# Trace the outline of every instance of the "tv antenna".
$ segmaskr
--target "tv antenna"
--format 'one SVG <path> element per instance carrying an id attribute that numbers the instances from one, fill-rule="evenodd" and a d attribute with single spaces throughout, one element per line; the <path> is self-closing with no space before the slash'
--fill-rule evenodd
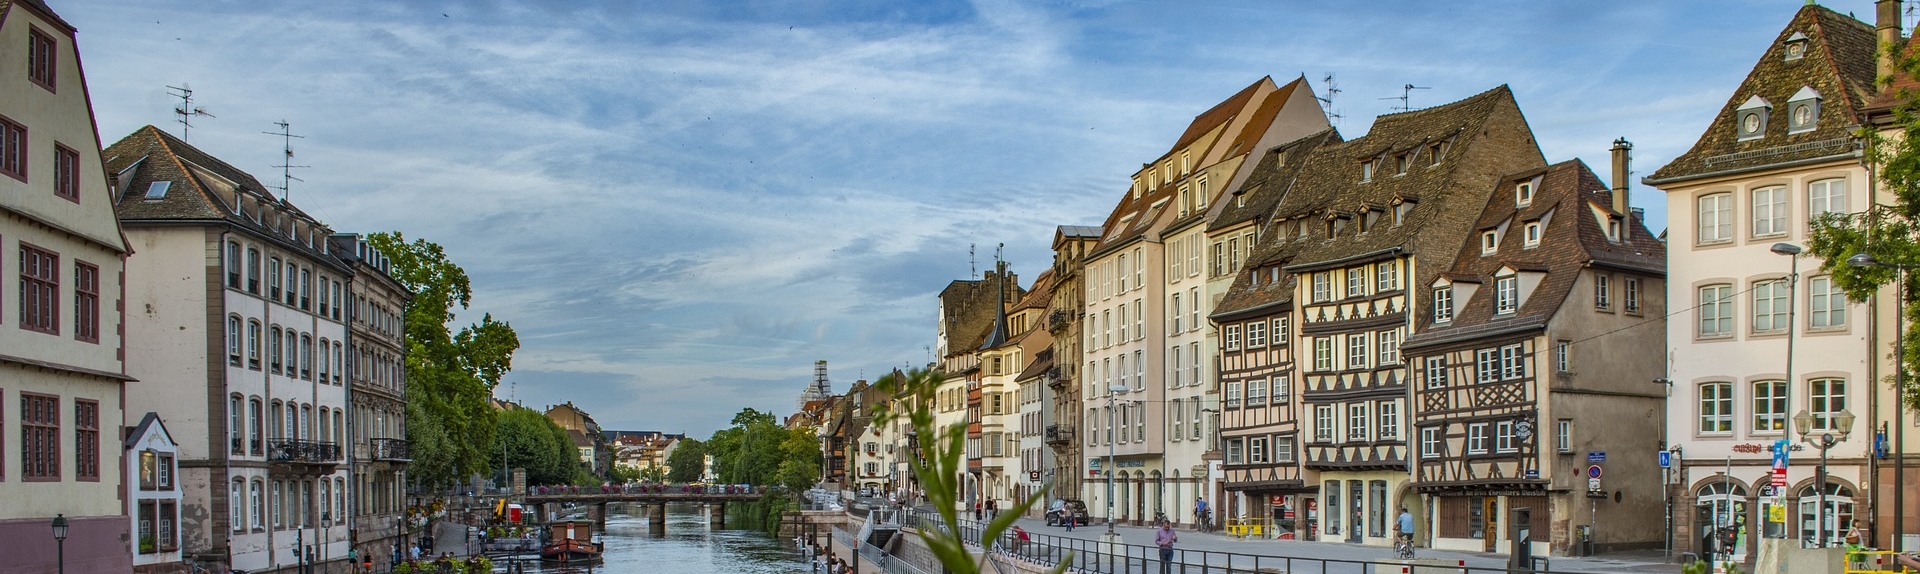
<path id="1" fill-rule="evenodd" d="M 1343 91 L 1337 87 L 1334 74 L 1330 72 L 1324 76 L 1323 81 L 1325 87 L 1323 91 L 1324 96 L 1316 97 L 1323 105 L 1324 111 L 1330 123 L 1337 124 L 1344 116 L 1336 111 L 1333 106 L 1334 97 Z"/>
<path id="2" fill-rule="evenodd" d="M 978 277 L 976 258 L 975 249 L 975 245 L 970 243 L 969 246 L 969 263 L 970 271 L 969 280 L 974 279 Z"/>
<path id="3" fill-rule="evenodd" d="M 1402 111 L 1411 111 L 1410 102 L 1410 95 L 1413 90 L 1418 90 L 1431 89 L 1428 87 L 1421 87 L 1406 83 L 1403 87 L 1403 95 L 1398 97 L 1392 97 L 1378 98 L 1381 100 L 1399 100 L 1401 103 L 1399 107 L 1393 108 Z"/>
<path id="4" fill-rule="evenodd" d="M 283 119 L 273 124 L 280 127 L 280 132 L 261 132 L 268 135 L 277 135 L 283 137 L 283 158 L 282 165 L 271 166 L 283 169 L 283 178 L 282 185 L 275 188 L 281 191 L 283 203 L 290 198 L 289 188 L 292 181 L 305 181 L 290 175 L 290 170 L 296 168 L 306 168 L 312 166 L 300 165 L 293 165 L 292 160 L 294 153 L 290 145 L 291 139 L 298 138 L 304 139 L 304 136 L 290 134 L 290 124 Z"/>
<path id="5" fill-rule="evenodd" d="M 191 126 L 190 119 L 195 116 L 216 117 L 202 107 L 196 107 L 191 104 L 193 91 L 188 84 L 183 82 L 181 87 L 166 86 L 172 96 L 179 98 L 182 102 L 180 106 L 175 108 L 174 112 L 180 117 L 176 120 L 182 125 L 181 141 L 188 141 L 188 133 Z"/>

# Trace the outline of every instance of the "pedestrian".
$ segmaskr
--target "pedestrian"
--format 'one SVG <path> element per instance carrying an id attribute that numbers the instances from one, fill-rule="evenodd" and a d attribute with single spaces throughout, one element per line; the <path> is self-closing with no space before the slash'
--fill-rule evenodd
<path id="1" fill-rule="evenodd" d="M 1196 530 L 1203 530 L 1206 521 L 1205 518 L 1209 507 L 1203 497 L 1196 497 L 1194 514 L 1196 525 Z"/>
<path id="2" fill-rule="evenodd" d="M 996 517 L 997 511 L 997 502 L 993 499 L 990 498 L 985 501 L 985 520 L 991 520 Z"/>
<path id="3" fill-rule="evenodd" d="M 974 506 L 974 514 L 976 521 L 982 520 L 982 504 L 980 501 L 976 501 L 973 506 Z"/>
<path id="4" fill-rule="evenodd" d="M 1062 514 L 1062 518 L 1068 532 L 1072 532 L 1079 519 L 1078 513 L 1072 505 L 1065 505 Z"/>
<path id="5" fill-rule="evenodd" d="M 1177 534 L 1173 531 L 1170 521 L 1162 519 L 1155 536 L 1155 544 L 1159 550 L 1161 561 L 1161 574 L 1171 574 L 1174 555 L 1174 544 L 1178 541 Z"/>

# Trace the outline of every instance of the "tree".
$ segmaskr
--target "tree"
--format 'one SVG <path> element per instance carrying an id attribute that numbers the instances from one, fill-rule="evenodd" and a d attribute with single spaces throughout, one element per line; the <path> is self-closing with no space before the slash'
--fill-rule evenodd
<path id="1" fill-rule="evenodd" d="M 773 415 L 746 407 L 733 418 L 734 426 L 716 431 L 707 442 L 708 453 L 714 457 L 714 470 L 722 482 L 737 484 L 767 485 L 777 482 L 775 476 L 786 456 L 782 445 L 786 442 L 789 431 L 777 424 Z"/>
<path id="2" fill-rule="evenodd" d="M 495 447 L 491 451 L 490 459 L 493 464 L 501 464 L 503 451 L 507 468 L 526 468 L 528 484 L 539 485 L 570 484 L 575 481 L 578 457 L 563 429 L 547 417 L 534 410 L 522 408 L 511 408 L 497 411 Z"/>
<path id="3" fill-rule="evenodd" d="M 803 491 L 816 485 L 820 482 L 823 457 L 814 429 L 810 427 L 802 427 L 787 431 L 785 440 L 781 444 L 782 459 L 773 478 L 773 482 L 796 492 Z"/>
<path id="4" fill-rule="evenodd" d="M 705 470 L 706 444 L 698 439 L 684 438 L 677 443 L 667 462 L 669 469 L 665 476 L 667 482 L 680 483 L 700 482 Z"/>
<path id="5" fill-rule="evenodd" d="M 419 483 L 438 487 L 458 483 L 463 477 L 489 469 L 488 453 L 494 443 L 496 419 L 490 402 L 492 390 L 508 370 L 519 343 L 511 326 L 488 315 L 454 333 L 447 326 L 456 319 L 455 307 L 466 308 L 471 300 L 470 278 L 434 243 L 417 239 L 409 243 L 399 232 L 370 234 L 367 241 L 392 261 L 390 275 L 414 294 L 406 310 L 408 421 L 408 436 L 416 455 L 408 473 Z"/>

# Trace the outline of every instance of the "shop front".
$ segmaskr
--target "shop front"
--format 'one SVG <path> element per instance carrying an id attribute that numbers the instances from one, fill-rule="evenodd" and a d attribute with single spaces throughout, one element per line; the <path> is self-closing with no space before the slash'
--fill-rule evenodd
<path id="1" fill-rule="evenodd" d="M 1171 486 L 1165 478 L 1157 456 L 1116 457 L 1113 466 L 1117 468 L 1111 473 L 1103 468 L 1107 463 L 1107 458 L 1089 458 L 1085 502 L 1090 513 L 1098 520 L 1111 515 L 1119 524 L 1147 525 L 1157 513 L 1170 513 L 1174 499 L 1170 497 L 1169 490 Z M 1111 513 L 1107 512 L 1111 502 Z"/>
<path id="2" fill-rule="evenodd" d="M 1229 483 L 1227 487 L 1229 494 L 1220 525 L 1230 533 L 1239 534 L 1242 530 L 1247 535 L 1261 538 L 1291 540 L 1318 540 L 1316 489 L 1308 486 L 1298 480 L 1279 480 L 1254 483 Z"/>
<path id="3" fill-rule="evenodd" d="M 1328 472 L 1321 472 L 1317 504 L 1308 506 L 1317 513 L 1318 540 L 1382 546 L 1391 546 L 1394 522 L 1402 506 L 1415 513 L 1417 518 L 1423 511 L 1418 505 L 1418 496 L 1411 496 L 1405 472 Z"/>
<path id="4" fill-rule="evenodd" d="M 1547 491 L 1536 488 L 1496 488 L 1441 491 L 1429 493 L 1435 513 L 1431 546 L 1436 549 L 1473 552 L 1506 553 L 1510 551 L 1514 528 L 1514 509 L 1529 508 L 1529 520 L 1525 526 L 1534 556 L 1549 554 L 1554 535 L 1551 531 L 1552 517 L 1556 515 Z"/>

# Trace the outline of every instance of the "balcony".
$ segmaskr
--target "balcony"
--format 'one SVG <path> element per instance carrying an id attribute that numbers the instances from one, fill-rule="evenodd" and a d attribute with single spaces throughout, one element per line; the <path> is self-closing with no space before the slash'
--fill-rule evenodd
<path id="1" fill-rule="evenodd" d="M 1048 316 L 1048 325 L 1049 331 L 1057 333 L 1066 329 L 1071 323 L 1074 317 L 1075 312 L 1067 310 L 1062 309 L 1052 311 Z"/>
<path id="2" fill-rule="evenodd" d="M 231 447 L 229 452 L 233 455 L 244 455 L 243 446 L 243 439 L 236 436 L 230 438 Z"/>
<path id="3" fill-rule="evenodd" d="M 1059 366 L 1055 366 L 1048 369 L 1045 375 L 1045 379 L 1049 387 L 1057 391 L 1063 389 L 1068 381 L 1063 368 Z"/>
<path id="4" fill-rule="evenodd" d="M 410 443 L 405 439 L 375 438 L 370 440 L 370 455 L 373 460 L 393 462 L 410 462 Z"/>
<path id="5" fill-rule="evenodd" d="M 306 441 L 300 440 L 271 440 L 268 445 L 268 457 L 271 462 L 280 463 L 318 465 L 330 465 L 340 463 L 342 456 L 339 445 L 329 442 Z"/>
<path id="6" fill-rule="evenodd" d="M 1048 425 L 1045 430 L 1045 442 L 1050 445 L 1070 444 L 1074 439 L 1074 428 L 1066 425 Z"/>

